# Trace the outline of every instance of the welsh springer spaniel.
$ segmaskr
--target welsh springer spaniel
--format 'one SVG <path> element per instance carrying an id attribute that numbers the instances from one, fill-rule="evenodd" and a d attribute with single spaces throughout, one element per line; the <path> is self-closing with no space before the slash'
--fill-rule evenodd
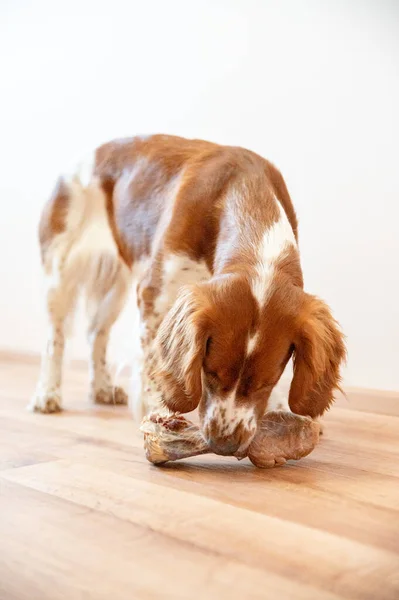
<path id="1" fill-rule="evenodd" d="M 91 397 L 98 403 L 126 403 L 128 397 L 121 388 L 113 388 L 106 364 L 106 352 L 110 329 L 121 311 L 132 281 L 136 280 L 141 326 L 140 331 L 142 358 L 135 367 L 134 405 L 147 411 L 161 405 L 184 414 L 198 407 L 202 431 L 216 454 L 240 454 L 248 447 L 266 410 L 281 409 L 317 418 L 332 404 L 334 389 L 339 387 L 341 364 L 345 356 L 344 338 L 326 303 L 304 291 L 299 254 L 296 215 L 283 178 L 270 162 L 245 149 L 163 135 L 116 140 L 99 147 L 87 163 L 82 163 L 77 170 L 60 178 L 43 212 L 39 229 L 43 266 L 48 279 L 47 302 L 50 330 L 41 375 L 31 408 L 40 412 L 56 412 L 62 408 L 60 391 L 65 321 L 72 313 L 79 290 L 85 289 L 89 319 Z M 294 375 L 287 399 L 278 389 L 278 382 L 291 356 L 294 360 Z"/>

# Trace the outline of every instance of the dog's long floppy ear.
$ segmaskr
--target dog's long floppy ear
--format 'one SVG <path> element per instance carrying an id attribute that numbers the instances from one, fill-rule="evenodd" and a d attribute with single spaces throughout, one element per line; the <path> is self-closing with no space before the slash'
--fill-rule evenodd
<path id="1" fill-rule="evenodd" d="M 160 380 L 163 402 L 170 410 L 185 413 L 194 410 L 199 404 L 202 394 L 202 365 L 206 349 L 207 334 L 206 297 L 203 291 L 198 287 L 186 287 L 182 289 L 174 305 L 164 319 L 156 337 L 157 376 Z"/>
<path id="2" fill-rule="evenodd" d="M 340 389 L 340 367 L 346 356 L 344 337 L 326 304 L 317 298 L 303 292 L 302 302 L 296 321 L 296 337 L 294 343 L 294 375 L 289 394 L 289 406 L 294 413 L 309 416 L 313 418 L 321 415 L 332 405 L 334 389 Z"/>

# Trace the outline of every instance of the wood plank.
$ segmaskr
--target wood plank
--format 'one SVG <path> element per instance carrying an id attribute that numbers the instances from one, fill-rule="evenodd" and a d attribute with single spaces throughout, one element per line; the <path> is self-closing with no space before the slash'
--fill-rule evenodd
<path id="1" fill-rule="evenodd" d="M 35 384 L 38 368 L 34 361 L 26 363 L 21 359 L 0 361 L 0 600 L 125 598 L 282 598 L 396 600 L 399 596 L 399 407 L 389 393 L 365 395 L 365 404 L 337 406 L 325 417 L 326 433 L 316 450 L 307 458 L 279 469 L 263 471 L 229 457 L 203 456 L 157 469 L 145 461 L 140 434 L 126 407 L 93 407 L 87 400 L 87 372 L 79 368 L 67 368 L 65 376 L 65 412 L 59 415 L 35 415 L 24 410 Z"/>
<path id="2" fill-rule="evenodd" d="M 1 477 L 99 511 L 112 514 L 120 519 L 151 529 L 185 544 L 192 544 L 206 552 L 220 553 L 228 558 L 258 569 L 265 568 L 283 577 L 288 576 L 299 583 L 316 585 L 319 589 L 353 598 L 375 598 L 379 593 L 379 598 L 392 598 L 399 588 L 394 580 L 399 558 L 393 553 L 368 546 L 337 536 L 278 519 L 274 517 L 187 492 L 108 472 L 106 479 L 101 468 L 63 460 L 2 472 Z M 383 593 L 380 588 L 380 580 L 387 582 Z M 289 556 L 289 564 L 284 563 Z"/>
<path id="3" fill-rule="evenodd" d="M 168 599 L 225 598 L 237 599 L 248 598 L 273 600 L 277 597 L 295 600 L 338 600 L 336 595 L 305 585 L 292 582 L 261 569 L 250 567 L 225 558 L 218 553 L 205 552 L 194 545 L 180 543 L 170 537 L 99 511 L 89 511 L 78 504 L 43 494 L 2 480 L 0 499 L 1 528 L 0 545 L 0 594 L 1 600 L 31 600 L 36 597 L 42 600 L 114 600 L 162 598 Z"/>
<path id="4" fill-rule="evenodd" d="M 4 456 L 4 469 L 10 466 L 21 466 L 61 458 L 74 459 L 119 474 L 149 480 L 153 482 L 215 498 L 239 506 L 243 506 L 281 518 L 349 537 L 355 540 L 394 550 L 398 549 L 399 529 L 399 520 L 395 511 L 372 505 L 367 498 L 348 501 L 345 488 L 343 492 L 325 490 L 313 479 L 309 481 L 295 475 L 298 466 L 306 471 L 312 463 L 318 471 L 325 464 L 310 457 L 304 461 L 288 467 L 264 472 L 226 458 L 221 460 L 215 457 L 201 457 L 161 468 L 151 468 L 145 461 L 139 439 L 136 447 L 122 443 L 106 443 L 95 438 L 76 436 L 66 431 L 60 438 L 58 431 L 49 428 L 47 435 L 43 436 L 43 426 L 37 432 L 37 437 L 31 435 L 29 424 L 18 423 L 15 430 L 9 420 L 0 443 L 0 457 Z M 14 451 L 13 440 L 23 439 L 22 450 Z M 322 456 L 330 456 L 331 450 L 328 446 Z M 345 454 L 341 452 L 338 456 L 342 463 L 345 459 Z M 341 510 L 345 510 L 346 520 L 341 519 Z M 363 475 L 354 471 L 354 479 Z M 221 485 L 227 478 L 229 482 L 228 486 Z M 332 458 L 333 471 L 337 466 Z M 321 512 L 317 509 L 321 505 L 325 509 Z M 291 509 L 295 500 L 295 512 Z M 14 452 L 17 456 L 13 465 Z M 378 490 L 381 494 L 381 481 Z"/>

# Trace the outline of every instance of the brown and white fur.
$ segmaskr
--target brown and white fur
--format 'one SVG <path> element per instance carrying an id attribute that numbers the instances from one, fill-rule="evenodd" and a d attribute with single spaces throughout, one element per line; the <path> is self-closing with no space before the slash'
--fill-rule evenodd
<path id="1" fill-rule="evenodd" d="M 304 292 L 298 247 L 297 218 L 282 175 L 272 164 L 248 150 L 170 136 L 158 135 L 113 141 L 98 148 L 90 159 L 70 175 L 61 176 L 44 210 L 40 225 L 40 241 L 44 268 L 47 278 L 47 305 L 49 321 L 49 335 L 40 379 L 31 407 L 39 412 L 54 412 L 61 409 L 61 376 L 66 320 L 72 314 L 79 291 L 83 291 L 87 300 L 89 323 L 91 396 L 95 402 L 126 403 L 126 392 L 112 386 L 106 362 L 106 352 L 110 329 L 121 311 L 129 288 L 135 284 L 141 321 L 140 332 L 126 331 L 127 336 L 141 336 L 142 358 L 134 367 L 133 407 L 144 412 L 162 405 L 173 411 L 188 412 L 198 407 L 203 433 L 217 453 L 242 453 L 248 446 L 265 411 L 278 408 L 317 418 L 331 405 L 345 351 L 342 334 L 324 302 Z M 278 381 L 292 355 L 294 362 L 294 374 L 288 397 L 278 390 Z"/>

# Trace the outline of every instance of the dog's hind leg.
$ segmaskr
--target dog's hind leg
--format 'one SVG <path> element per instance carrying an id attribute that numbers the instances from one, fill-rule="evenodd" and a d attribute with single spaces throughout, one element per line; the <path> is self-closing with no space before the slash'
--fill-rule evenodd
<path id="1" fill-rule="evenodd" d="M 90 347 L 89 372 L 90 378 L 90 397 L 95 403 L 106 404 L 127 404 L 128 396 L 121 387 L 113 386 L 106 357 L 110 331 L 124 306 L 130 282 L 130 272 L 122 260 L 104 256 L 98 260 L 98 267 L 100 274 L 96 279 L 96 285 L 89 291 L 88 300 L 89 323 L 88 336 Z M 112 262 L 117 259 L 117 263 Z"/>
<path id="2" fill-rule="evenodd" d="M 47 339 L 41 362 L 41 370 L 37 386 L 28 408 L 37 412 L 52 413 L 60 411 L 62 406 L 61 391 L 62 367 L 65 343 L 67 319 L 72 317 L 75 308 L 78 289 L 78 283 L 75 279 L 70 277 L 70 272 L 64 268 L 64 260 L 58 261 L 54 255 L 52 271 L 46 278 L 46 307 L 48 326 Z"/>

